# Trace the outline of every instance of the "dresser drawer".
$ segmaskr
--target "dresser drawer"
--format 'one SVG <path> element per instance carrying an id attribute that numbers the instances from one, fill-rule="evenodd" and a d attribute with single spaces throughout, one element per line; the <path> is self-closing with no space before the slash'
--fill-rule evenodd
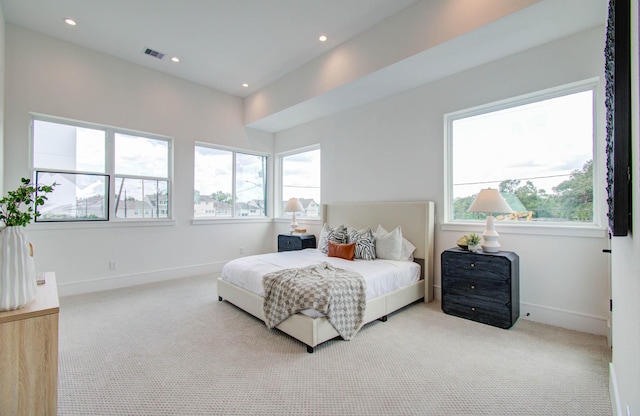
<path id="1" fill-rule="evenodd" d="M 482 323 L 506 329 L 510 328 L 513 324 L 511 311 L 512 311 L 510 303 L 502 305 L 497 303 L 488 301 L 478 298 L 474 299 L 457 296 L 449 296 L 445 302 L 443 299 L 442 306 L 443 312 L 452 315 Z"/>
<path id="2" fill-rule="evenodd" d="M 295 235 L 280 234 L 278 237 L 278 252 L 300 250 L 308 248 L 316 248 L 316 240 L 314 235 Z"/>
<path id="3" fill-rule="evenodd" d="M 453 255 L 444 257 L 442 266 L 443 272 L 448 275 L 467 276 L 471 277 L 480 276 L 484 279 L 493 279 L 502 280 L 509 279 L 511 275 L 510 261 L 506 258 L 496 257 L 491 257 L 484 255 L 477 255 L 469 253 L 467 254 Z"/>
<path id="4" fill-rule="evenodd" d="M 452 275 L 446 278 L 442 284 L 442 292 L 447 295 L 479 298 L 500 303 L 506 303 L 511 301 L 511 288 L 510 279 L 501 280 L 493 279 L 486 279 L 482 277 L 463 277 Z"/>

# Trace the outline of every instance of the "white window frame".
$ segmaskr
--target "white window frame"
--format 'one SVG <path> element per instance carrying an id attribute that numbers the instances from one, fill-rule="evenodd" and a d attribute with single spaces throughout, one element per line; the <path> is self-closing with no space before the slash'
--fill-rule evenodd
<path id="1" fill-rule="evenodd" d="M 92 222 L 72 221 L 64 221 L 53 223 L 38 223 L 47 228 L 63 228 L 70 226 L 84 228 L 92 228 L 117 225 L 173 225 L 175 221 L 173 215 L 175 205 L 173 200 L 174 186 L 174 163 L 173 138 L 155 134 L 94 123 L 36 113 L 29 113 L 30 121 L 29 138 L 30 142 L 29 165 L 33 176 L 37 170 L 42 171 L 59 171 L 55 169 L 46 170 L 40 167 L 34 167 L 34 120 L 67 125 L 83 128 L 105 130 L 105 170 L 104 174 L 109 175 L 109 221 Z M 116 188 L 115 157 L 115 133 L 164 141 L 168 143 L 168 165 L 167 178 L 148 177 L 129 175 L 117 175 L 117 177 L 126 178 L 161 180 L 167 180 L 169 197 L 167 201 L 169 214 L 166 218 L 138 218 L 132 219 L 116 218 L 115 205 Z M 73 173 L 87 173 L 82 171 L 69 171 Z"/>
<path id="2" fill-rule="evenodd" d="M 293 149 L 285 152 L 281 152 L 276 155 L 276 163 L 277 181 L 278 185 L 276 188 L 274 199 L 274 212 L 280 221 L 291 221 L 291 217 L 283 212 L 282 207 L 275 201 L 282 201 L 283 197 L 283 174 L 282 170 L 284 157 L 316 150 L 320 150 L 322 159 L 322 152 L 320 143 L 300 148 Z M 322 211 L 319 216 L 315 218 L 311 217 L 296 217 L 298 223 L 318 223 L 322 221 Z M 322 178 L 320 178 L 320 194 L 322 194 Z M 319 201 L 321 206 L 323 201 Z"/>
<path id="3" fill-rule="evenodd" d="M 601 82 L 599 78 L 593 78 L 515 97 L 450 113 L 444 115 L 444 211 L 441 229 L 445 231 L 455 231 L 466 232 L 470 231 L 483 232 L 485 225 L 485 220 L 453 220 L 453 152 L 452 145 L 453 121 L 487 113 L 590 90 L 593 91 L 593 193 L 593 223 L 584 224 L 567 222 L 553 223 L 530 223 L 521 221 L 507 222 L 496 222 L 496 228 L 500 233 L 597 237 L 606 236 L 604 213 L 601 207 L 606 198 L 603 193 L 604 181 L 600 179 L 604 174 L 604 150 L 600 143 L 605 143 L 599 128 L 604 116 L 602 106 L 597 104 L 602 101 Z"/>
<path id="4" fill-rule="evenodd" d="M 268 153 L 238 148 L 219 145 L 210 143 L 196 141 L 193 148 L 194 157 L 196 147 L 204 147 L 224 151 L 232 152 L 232 198 L 233 202 L 232 209 L 232 216 L 220 217 L 213 216 L 192 218 L 192 224 L 222 223 L 223 222 L 235 222 L 239 221 L 246 222 L 260 222 L 271 221 L 271 216 L 272 210 L 270 205 L 272 196 L 269 192 L 270 188 L 271 168 L 270 170 L 271 157 Z M 236 215 L 236 205 L 235 201 L 236 189 L 236 154 L 239 153 L 266 158 L 265 165 L 265 178 L 264 183 L 265 189 L 264 194 L 266 199 L 265 204 L 265 208 L 266 212 L 264 216 L 250 217 L 244 217 Z M 195 191 L 195 182 L 192 191 L 192 196 Z M 195 171 L 195 159 L 194 161 L 194 173 Z"/>

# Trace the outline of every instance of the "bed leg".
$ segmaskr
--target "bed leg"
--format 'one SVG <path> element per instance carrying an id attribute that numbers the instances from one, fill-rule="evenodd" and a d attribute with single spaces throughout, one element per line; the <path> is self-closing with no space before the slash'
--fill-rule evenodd
<path id="1" fill-rule="evenodd" d="M 314 347 L 308 346 L 307 347 L 307 353 L 314 353 Z"/>
<path id="2" fill-rule="evenodd" d="M 387 316 L 386 315 L 379 318 L 378 319 L 378 320 L 383 322 L 387 322 Z"/>
<path id="3" fill-rule="evenodd" d="M 220 296 L 218 296 L 218 301 L 223 301 L 223 298 Z"/>

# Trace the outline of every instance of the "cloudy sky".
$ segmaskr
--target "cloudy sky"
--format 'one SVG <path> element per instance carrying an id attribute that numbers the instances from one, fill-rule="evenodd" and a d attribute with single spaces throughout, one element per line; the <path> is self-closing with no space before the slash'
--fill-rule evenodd
<path id="1" fill-rule="evenodd" d="M 593 95 L 591 90 L 587 91 L 453 121 L 453 172 L 454 198 L 470 196 L 487 187 L 498 188 L 500 181 L 511 179 L 520 179 L 523 186 L 530 179 L 537 187 L 552 194 L 552 187 L 567 179 L 572 171 L 581 169 L 586 161 L 591 160 L 593 156 Z"/>

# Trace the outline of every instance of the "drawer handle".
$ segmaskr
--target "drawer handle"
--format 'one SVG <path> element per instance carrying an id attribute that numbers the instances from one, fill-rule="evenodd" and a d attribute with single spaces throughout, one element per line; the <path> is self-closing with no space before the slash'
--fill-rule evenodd
<path id="1" fill-rule="evenodd" d="M 472 262 L 470 265 L 471 268 L 474 268 L 475 266 L 474 262 L 473 264 Z"/>
<path id="2" fill-rule="evenodd" d="M 475 311 L 474 312 L 477 310 L 475 309 L 477 308 L 473 307 L 472 306 L 471 311 Z"/>
<path id="3" fill-rule="evenodd" d="M 470 285 L 471 289 L 475 289 L 475 285 L 471 285 L 471 287 Z"/>

